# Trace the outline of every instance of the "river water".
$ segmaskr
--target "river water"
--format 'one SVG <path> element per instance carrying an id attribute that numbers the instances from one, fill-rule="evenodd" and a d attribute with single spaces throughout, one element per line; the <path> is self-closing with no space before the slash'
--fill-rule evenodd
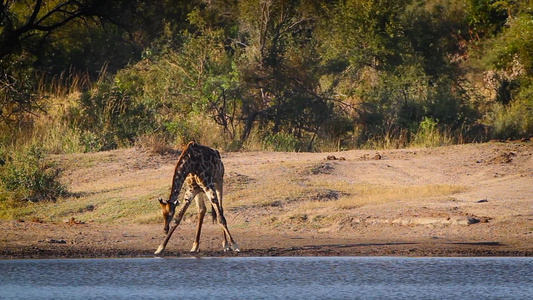
<path id="1" fill-rule="evenodd" d="M 235 258 L 144 258 L 122 259 L 54 259 L 32 260 L 0 260 L 0 299 L 211 299 L 215 298 L 236 299 L 461 299 L 533 299 L 533 258 L 418 258 L 396 257 L 239 257 Z"/>

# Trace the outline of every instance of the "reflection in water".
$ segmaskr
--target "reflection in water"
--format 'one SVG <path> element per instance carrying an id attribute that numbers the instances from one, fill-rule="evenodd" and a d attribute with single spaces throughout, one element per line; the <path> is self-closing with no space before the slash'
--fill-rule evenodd
<path id="1" fill-rule="evenodd" d="M 245 257 L 241 258 L 208 258 L 92 259 L 12 260 L 0 260 L 0 299 L 7 299 L 91 299 L 99 298 L 126 299 L 135 298 L 150 299 L 205 299 L 227 297 L 242 299 L 432 299 L 484 298 L 527 299 L 533 294 L 533 258 L 414 258 L 392 257 L 264 257 L 258 258 Z"/>

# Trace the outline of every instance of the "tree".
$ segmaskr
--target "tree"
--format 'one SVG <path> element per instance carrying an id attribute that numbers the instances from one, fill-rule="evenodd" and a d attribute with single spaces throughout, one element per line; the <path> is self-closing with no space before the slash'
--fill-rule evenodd
<path id="1" fill-rule="evenodd" d="M 313 35 L 317 16 L 314 9 L 319 2 L 313 1 L 295 1 L 274 0 L 270 1 L 241 1 L 239 6 L 241 13 L 240 23 L 241 35 L 241 45 L 245 45 L 239 62 L 246 93 L 243 100 L 243 109 L 244 127 L 242 140 L 246 139 L 256 121 L 266 125 L 271 134 L 286 132 L 300 139 L 306 131 L 315 135 L 332 113 L 332 106 L 328 104 L 328 95 L 319 89 L 320 68 L 319 67 L 321 59 L 315 49 L 318 42 Z"/>
<path id="2" fill-rule="evenodd" d="M 108 1 L 95 0 L 93 1 L 80 1 L 72 0 L 54 1 L 43 3 L 43 0 L 29 1 L 23 1 L 3 0 L 0 3 L 0 30 L 0 60 L 8 55 L 21 50 L 25 41 L 31 38 L 38 37 L 42 40 L 46 39 L 49 35 L 59 28 L 76 19 L 84 19 L 102 15 L 98 9 Z"/>
<path id="3" fill-rule="evenodd" d="M 36 82 L 33 72 L 33 65 L 34 59 L 32 53 L 36 51 L 31 48 L 36 44 L 43 44 L 52 33 L 77 19 L 86 20 L 99 15 L 99 9 L 106 2 L 97 0 L 93 1 L 76 1 L 72 0 L 54 1 L 24 1 L 2 0 L 0 4 L 0 117 L 4 123 L 12 121 L 14 117 L 23 113 L 32 112 L 40 107 L 36 93 Z"/>
<path id="4" fill-rule="evenodd" d="M 37 95 L 37 90 L 39 73 L 50 73 L 50 78 L 67 70 L 87 72 L 95 78 L 105 65 L 107 71 L 113 73 L 127 64 L 140 58 L 142 50 L 148 46 L 163 30 L 166 17 L 175 17 L 177 11 L 171 10 L 165 15 L 163 6 L 172 4 L 177 9 L 187 5 L 185 0 L 160 0 L 156 1 L 144 0 L 53 0 L 49 1 L 37 0 L 0 0 L 0 120 L 7 122 L 25 113 L 38 111 L 41 106 L 38 102 L 42 95 Z M 176 18 L 175 23 L 182 24 L 184 16 Z M 48 81 L 40 84 L 48 85 Z"/>

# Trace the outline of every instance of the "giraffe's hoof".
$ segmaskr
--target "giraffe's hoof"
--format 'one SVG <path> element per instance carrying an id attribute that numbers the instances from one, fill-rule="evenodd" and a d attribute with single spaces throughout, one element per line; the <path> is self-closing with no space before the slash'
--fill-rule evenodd
<path id="1" fill-rule="evenodd" d="M 230 244 L 226 241 L 224 241 L 223 244 L 223 251 L 226 252 L 231 250 Z"/>
<path id="2" fill-rule="evenodd" d="M 195 253 L 199 252 L 199 245 L 195 243 L 194 242 L 193 246 L 190 251 L 191 253 Z"/>
<path id="3" fill-rule="evenodd" d="M 162 256 L 164 252 L 164 248 L 161 244 L 156 251 L 154 253 L 155 255 L 159 255 Z"/>
<path id="4" fill-rule="evenodd" d="M 233 243 L 231 247 L 231 249 L 235 252 L 241 252 L 237 243 Z"/>

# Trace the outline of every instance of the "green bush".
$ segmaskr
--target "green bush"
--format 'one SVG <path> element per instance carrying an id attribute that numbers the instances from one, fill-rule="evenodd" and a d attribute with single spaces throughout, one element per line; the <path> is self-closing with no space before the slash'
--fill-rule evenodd
<path id="1" fill-rule="evenodd" d="M 31 146 L 21 151 L 11 151 L 5 154 L 5 164 L 0 167 L 0 187 L 4 192 L 4 200 L 10 199 L 15 201 L 26 200 L 33 202 L 44 200 L 49 200 L 53 201 L 66 193 L 66 187 L 59 180 L 61 169 L 53 163 L 48 162 L 45 158 L 43 148 L 35 146 Z"/>
<path id="2" fill-rule="evenodd" d="M 517 99 L 507 106 L 498 104 L 494 110 L 489 116 L 489 122 L 493 127 L 493 137 L 500 139 L 516 139 L 533 136 L 533 101 L 529 99 Z"/>
<path id="3" fill-rule="evenodd" d="M 438 126 L 438 122 L 432 119 L 433 118 L 424 117 L 424 119 L 420 122 L 418 131 L 415 133 L 411 142 L 411 146 L 420 147 L 435 147 L 448 145 L 452 144 L 453 140 L 448 134 L 442 133 Z"/>
<path id="4" fill-rule="evenodd" d="M 155 121 L 155 112 L 150 103 L 146 103 L 137 98 L 135 88 L 128 82 L 117 77 L 115 81 L 108 79 L 102 79 L 95 84 L 92 89 L 84 92 L 80 95 L 77 106 L 73 106 L 68 109 L 66 117 L 71 127 L 80 133 L 80 143 L 86 152 L 103 151 L 114 149 L 122 146 L 131 147 L 138 137 L 150 132 L 158 125 Z"/>

